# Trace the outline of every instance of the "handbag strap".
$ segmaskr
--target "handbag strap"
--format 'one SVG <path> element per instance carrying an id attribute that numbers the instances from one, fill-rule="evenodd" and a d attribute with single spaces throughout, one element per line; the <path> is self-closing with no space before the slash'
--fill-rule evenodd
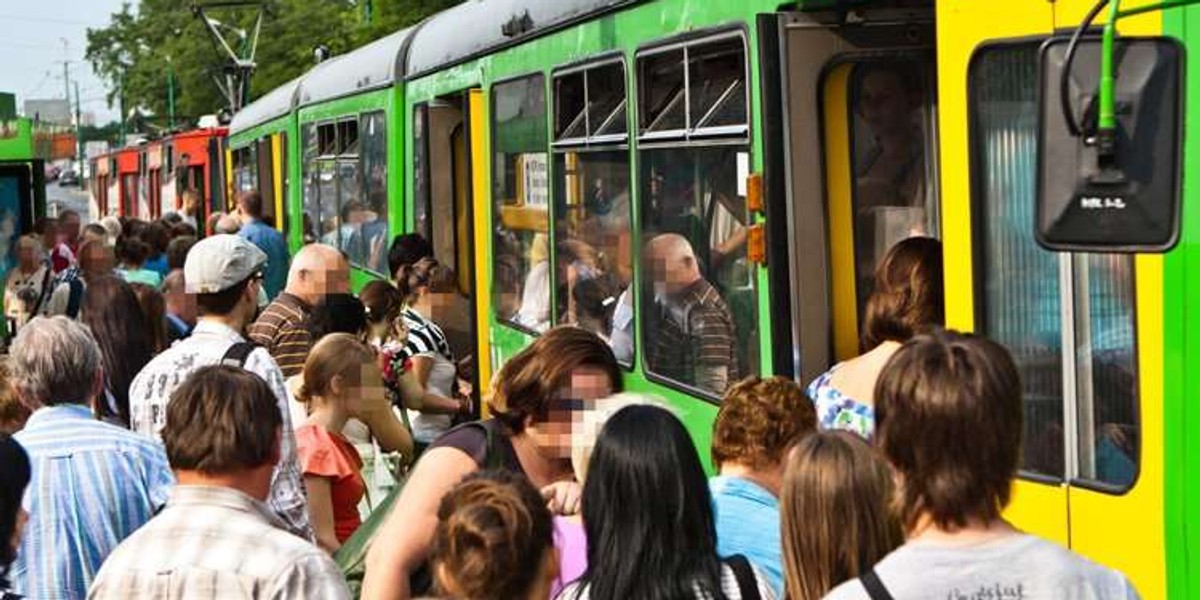
<path id="1" fill-rule="evenodd" d="M 725 558 L 725 563 L 729 566 L 733 573 L 737 582 L 740 594 L 741 600 L 761 600 L 761 596 L 757 584 L 757 578 L 749 562 L 744 555 L 737 554 Z"/>
<path id="2" fill-rule="evenodd" d="M 863 573 L 859 578 L 867 593 L 871 600 L 894 600 L 894 598 L 886 588 L 873 568 Z"/>

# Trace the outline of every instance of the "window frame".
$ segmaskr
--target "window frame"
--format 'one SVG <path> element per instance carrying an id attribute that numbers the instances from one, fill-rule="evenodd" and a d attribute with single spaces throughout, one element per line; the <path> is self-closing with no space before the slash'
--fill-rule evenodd
<path id="1" fill-rule="evenodd" d="M 358 159 L 358 183 L 361 198 L 360 202 L 365 206 L 370 206 L 370 194 L 372 190 L 369 184 L 369 174 L 365 168 L 368 154 L 364 149 L 364 124 L 367 120 L 378 117 L 379 137 L 381 144 L 382 155 L 378 157 L 384 166 L 385 176 L 382 182 L 385 214 L 381 217 L 385 227 L 384 234 L 385 238 L 384 257 L 386 265 L 386 244 L 390 244 L 391 239 L 390 214 L 391 208 L 388 196 L 388 180 L 390 176 L 387 155 L 390 143 L 388 137 L 388 117 L 386 109 L 380 108 L 359 112 L 354 120 L 356 124 L 356 147 L 359 151 L 353 155 Z M 376 275 L 387 275 L 369 266 L 357 263 L 350 258 L 351 266 Z M 342 209 L 341 192 L 339 187 L 339 216 Z M 341 241 L 339 236 L 339 246 Z"/>
<path id="2" fill-rule="evenodd" d="M 1017 475 L 1021 479 L 1044 484 L 1061 484 L 1116 496 L 1126 495 L 1136 487 L 1142 474 L 1145 444 L 1142 408 L 1140 350 L 1140 331 L 1136 260 L 1127 255 L 1132 293 L 1130 308 L 1132 329 L 1130 350 L 1133 360 L 1132 413 L 1138 432 L 1133 476 L 1125 486 L 1080 476 L 1079 448 L 1081 429 L 1079 413 L 1081 399 L 1078 395 L 1080 377 L 1077 356 L 1081 348 L 1077 335 L 1080 311 L 1075 288 L 1079 281 L 1080 259 L 1088 256 L 1083 253 L 1054 253 L 1058 261 L 1057 285 L 1060 304 L 1060 335 L 1063 345 L 1061 370 L 1063 422 L 1063 473 L 1061 477 L 1019 469 Z M 968 140 L 969 178 L 972 243 L 971 257 L 973 273 L 972 292 L 976 330 L 986 336 L 987 298 L 985 276 L 988 264 L 988 253 L 983 242 L 987 226 L 984 184 L 986 177 L 986 166 L 980 155 L 978 133 L 981 127 L 976 70 L 984 57 L 990 53 L 1043 44 L 1053 36 L 1043 34 L 986 40 L 973 50 L 967 66 Z M 1094 393 L 1091 401 L 1093 409 L 1097 405 Z M 1091 318 L 1084 313 L 1083 319 Z"/>
<path id="3" fill-rule="evenodd" d="M 644 246 L 645 229 L 642 216 L 644 185 L 643 179 L 644 152 L 665 149 L 701 149 L 729 146 L 742 148 L 753 165 L 755 147 L 751 53 L 750 37 L 745 22 L 731 25 L 699 30 L 657 40 L 638 47 L 633 56 L 633 88 L 630 94 L 636 103 L 627 119 L 631 119 L 634 128 L 628 133 L 633 155 L 631 184 L 636 190 L 636 201 L 632 203 L 635 245 L 632 249 L 634 256 L 640 256 Z M 690 117 L 685 129 L 645 133 L 642 127 L 643 98 L 641 59 L 680 50 L 682 48 L 720 42 L 738 38 L 742 43 L 746 112 L 745 126 L 711 128 L 695 132 L 690 129 Z M 656 373 L 638 352 L 639 347 L 645 348 L 645 319 L 641 318 L 644 298 L 650 290 L 644 289 L 644 275 L 639 265 L 634 276 L 635 351 L 634 362 L 642 358 L 641 371 L 648 381 L 715 405 L 721 405 L 723 396 Z M 683 59 L 684 91 L 682 98 L 690 112 L 690 55 L 685 51 Z M 743 374 L 749 376 L 761 374 L 763 357 L 761 347 L 763 330 L 760 326 L 758 333 L 758 347 L 752 348 L 759 361 L 759 372 Z M 756 272 L 752 277 L 756 294 L 762 293 Z M 755 305 L 755 322 L 761 325 L 761 314 Z M 754 224 L 754 214 L 750 213 L 750 224 Z"/>
<path id="4" fill-rule="evenodd" d="M 548 161 L 552 163 L 553 117 L 552 105 L 553 89 L 551 83 L 554 79 L 542 70 L 534 70 L 495 80 L 487 87 L 488 109 L 488 123 L 489 151 L 491 155 L 488 184 L 491 204 L 497 206 L 495 191 L 497 168 L 507 168 L 495 160 L 499 139 L 496 115 L 497 98 L 496 88 L 523 80 L 540 78 L 543 91 L 543 107 L 542 124 L 545 129 L 546 142 L 543 151 Z M 547 207 L 547 234 L 549 243 L 550 277 L 550 288 L 547 299 L 550 306 L 550 322 L 554 322 L 553 288 L 555 284 L 554 270 L 555 252 L 553 236 L 553 199 L 554 189 L 553 174 L 549 173 L 550 201 Z M 497 314 L 494 291 L 489 294 L 488 301 L 493 303 L 490 313 L 497 324 L 535 338 L 540 337 L 543 333 L 518 323 L 513 318 L 504 318 Z M 488 266 L 490 279 L 494 276 L 496 225 L 502 223 L 500 214 L 493 210 L 491 216 L 489 227 L 491 234 L 488 241 L 491 259 Z M 507 199 L 499 198 L 499 206 Z"/>
<path id="5" fill-rule="evenodd" d="M 550 78 L 550 108 L 547 112 L 557 121 L 558 96 L 555 84 L 559 78 L 579 74 L 584 76 L 584 103 L 582 112 L 585 120 L 585 137 L 557 139 L 553 126 L 549 132 L 550 148 L 549 154 L 551 195 L 549 222 L 552 263 L 550 296 L 551 324 L 556 327 L 562 324 L 558 309 L 557 243 L 558 239 L 557 191 L 559 176 L 558 157 L 570 154 L 614 153 L 625 152 L 629 191 L 630 257 L 636 263 L 638 236 L 634 227 L 638 205 L 634 200 L 638 181 L 636 152 L 632 143 L 634 135 L 630 130 L 630 119 L 636 114 L 630 100 L 636 96 L 636 89 L 630 86 L 629 60 L 621 53 L 608 53 L 589 60 L 562 66 L 552 70 Z M 621 68 L 624 97 L 626 133 L 593 136 L 589 115 L 588 72 L 616 65 Z M 632 372 L 639 359 L 636 341 L 639 321 L 638 314 L 637 264 L 631 264 L 631 271 L 635 274 L 629 286 L 634 302 L 633 331 L 635 339 L 632 358 L 628 363 L 617 361 L 620 368 L 627 372 Z"/>

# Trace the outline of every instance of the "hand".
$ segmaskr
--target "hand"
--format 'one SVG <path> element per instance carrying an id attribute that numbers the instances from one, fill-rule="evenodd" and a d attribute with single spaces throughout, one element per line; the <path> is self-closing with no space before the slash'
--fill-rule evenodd
<path id="1" fill-rule="evenodd" d="M 554 515 L 568 516 L 579 513 L 581 503 L 582 487 L 577 481 L 559 481 L 544 487 L 541 491 L 543 499 L 547 500 L 547 506 Z"/>

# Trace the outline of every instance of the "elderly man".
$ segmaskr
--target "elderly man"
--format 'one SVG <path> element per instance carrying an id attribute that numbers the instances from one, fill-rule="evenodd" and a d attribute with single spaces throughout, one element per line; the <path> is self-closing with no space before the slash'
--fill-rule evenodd
<path id="1" fill-rule="evenodd" d="M 88 597 L 94 600 L 229 598 L 265 599 L 288 598 L 340 599 L 349 597 L 341 572 L 326 553 L 313 544 L 289 534 L 265 503 L 270 490 L 273 470 L 279 458 L 281 436 L 287 435 L 270 386 L 251 373 L 226 366 L 209 366 L 196 371 L 179 387 L 168 409 L 162 436 L 170 463 L 180 481 L 163 511 L 116 549 L 100 571 Z M 209 415 L 213 422 L 197 419 L 194 415 Z"/>
<path id="2" fill-rule="evenodd" d="M 164 425 L 169 402 L 173 393 L 192 372 L 202 367 L 220 363 L 239 365 L 263 379 L 275 393 L 277 405 L 283 416 L 283 431 L 279 464 L 274 471 L 269 504 L 290 531 L 311 540 L 311 535 L 301 474 L 298 465 L 288 406 L 289 399 L 283 376 L 274 360 L 265 349 L 255 347 L 244 339 L 241 333 L 256 313 L 263 268 L 266 262 L 265 254 L 248 241 L 233 235 L 217 235 L 202 240 L 194 246 L 186 259 L 184 277 L 188 292 L 194 294 L 199 317 L 191 335 L 152 359 L 135 378 L 130 387 L 131 428 L 145 435 L 158 436 Z"/>
<path id="3" fill-rule="evenodd" d="M 332 294 L 344 294 L 349 292 L 349 266 L 344 256 L 335 248 L 321 244 L 310 244 L 300 250 L 291 264 L 285 289 L 263 312 L 249 330 L 249 336 L 252 341 L 266 348 L 278 364 L 285 377 L 300 374 L 313 342 L 310 331 L 310 318 L 313 307 L 322 299 Z"/>
<path id="4" fill-rule="evenodd" d="M 735 348 L 736 331 L 730 310 L 718 291 L 702 275 L 692 247 L 685 237 L 675 234 L 662 234 L 652 239 L 646 246 L 646 260 L 650 261 L 648 271 L 653 278 L 654 299 L 660 306 L 657 331 L 649 354 L 649 363 L 654 372 L 685 384 L 716 394 L 724 393 L 729 384 L 740 379 L 738 360 Z"/>
<path id="5" fill-rule="evenodd" d="M 29 598 L 82 598 L 102 562 L 121 541 L 148 520 L 165 503 L 173 480 L 164 452 L 156 441 L 95 419 L 90 406 L 104 390 L 100 350 L 86 327 L 61 316 L 35 319 L 22 328 L 13 345 L 10 362 L 16 389 L 22 402 L 34 410 L 24 429 L 14 436 L 30 454 L 33 475 L 24 504 L 31 516 L 13 569 L 13 581 L 18 592 Z"/>
<path id="6" fill-rule="evenodd" d="M 238 197 L 238 215 L 241 221 L 241 227 L 237 232 L 239 236 L 250 241 L 266 254 L 268 258 L 263 285 L 269 300 L 275 298 L 284 287 L 288 266 L 289 257 L 286 243 L 280 233 L 264 222 L 263 199 L 260 193 L 256 191 L 242 192 Z"/>

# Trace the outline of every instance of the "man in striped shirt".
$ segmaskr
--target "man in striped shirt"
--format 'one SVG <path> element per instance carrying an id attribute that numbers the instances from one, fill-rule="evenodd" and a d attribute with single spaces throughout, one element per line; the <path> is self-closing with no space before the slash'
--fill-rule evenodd
<path id="1" fill-rule="evenodd" d="M 24 503 L 31 517 L 12 572 L 17 593 L 36 599 L 83 598 L 100 565 L 122 540 L 147 521 L 165 502 L 174 482 L 164 451 L 156 441 L 95 419 L 89 406 L 104 387 L 99 347 L 84 326 L 60 316 L 34 319 L 22 329 L 14 343 L 10 361 L 17 389 L 24 403 L 36 409 L 23 430 L 14 436 L 30 454 L 33 475 Z"/>
<path id="2" fill-rule="evenodd" d="M 739 365 L 735 347 L 736 330 L 731 311 L 718 291 L 702 275 L 691 244 L 683 236 L 668 233 L 653 238 L 647 246 L 647 254 L 653 279 L 655 299 L 661 310 L 648 361 L 654 372 L 684 384 L 719 395 L 732 383 L 740 379 Z"/>
<path id="3" fill-rule="evenodd" d="M 285 289 L 264 311 L 249 329 L 249 339 L 266 348 L 278 364 L 285 377 L 291 377 L 300 373 L 313 343 L 309 327 L 312 308 L 326 295 L 349 292 L 349 264 L 337 248 L 322 244 L 310 244 L 301 249 L 292 262 Z"/>

